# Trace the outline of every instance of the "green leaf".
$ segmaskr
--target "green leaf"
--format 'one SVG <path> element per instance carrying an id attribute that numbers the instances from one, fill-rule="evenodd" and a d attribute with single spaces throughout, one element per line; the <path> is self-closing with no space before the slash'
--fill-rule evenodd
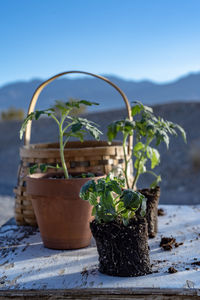
<path id="1" fill-rule="evenodd" d="M 89 101 L 85 100 L 80 100 L 79 103 L 82 104 L 87 105 L 85 106 L 99 105 L 99 103 Z"/>
<path id="2" fill-rule="evenodd" d="M 78 132 L 69 132 L 64 134 L 64 136 L 68 137 L 66 138 L 73 137 L 78 138 L 82 143 L 84 140 L 84 135 L 85 131 L 80 131 Z"/>
<path id="3" fill-rule="evenodd" d="M 20 132 L 20 139 L 22 139 L 24 133 L 27 125 L 29 121 L 33 120 L 35 116 L 35 113 L 33 112 L 29 114 L 24 120 L 21 127 Z"/>
<path id="4" fill-rule="evenodd" d="M 114 141 L 112 140 L 115 139 L 116 136 L 118 131 L 117 128 L 118 130 L 117 124 L 118 123 L 114 122 L 109 125 L 108 126 L 107 135 L 109 143 L 110 142 Z"/>
<path id="5" fill-rule="evenodd" d="M 136 152 L 142 150 L 145 146 L 142 142 L 139 142 L 134 146 L 133 151 Z"/>
<path id="6" fill-rule="evenodd" d="M 112 180 L 110 183 L 110 184 L 112 191 L 119 195 L 121 195 L 122 191 L 122 190 L 119 184 L 116 180 Z"/>
<path id="7" fill-rule="evenodd" d="M 158 151 L 156 150 L 158 149 L 152 148 L 152 153 L 151 164 L 151 168 L 154 169 L 156 165 L 157 166 L 160 162 L 160 155 Z"/>
<path id="8" fill-rule="evenodd" d="M 78 122 L 78 121 L 71 126 L 72 133 L 74 133 L 80 130 L 81 130 L 82 126 L 81 122 Z"/>
<path id="9" fill-rule="evenodd" d="M 95 123 L 84 118 L 80 118 L 80 117 L 78 118 L 71 118 L 73 121 L 81 124 L 81 127 L 85 127 L 86 130 L 97 140 L 99 140 L 102 133 L 97 127 L 98 125 Z"/>
<path id="10" fill-rule="evenodd" d="M 136 105 L 134 105 L 131 109 L 132 116 L 134 116 L 138 114 L 142 111 L 142 106 L 138 104 Z"/>
<path id="11" fill-rule="evenodd" d="M 134 166 L 138 171 L 139 174 L 145 173 L 146 172 L 146 168 L 145 163 L 146 165 L 147 159 L 144 157 L 140 158 L 137 158 L 135 161 Z"/>
<path id="12" fill-rule="evenodd" d="M 153 113 L 153 109 L 151 107 L 147 106 L 144 105 L 143 107 L 144 111 L 148 112 Z"/>
<path id="13" fill-rule="evenodd" d="M 46 114 L 48 113 L 45 111 L 37 111 L 36 109 L 35 114 L 35 120 L 38 120 L 39 119 L 41 115 Z"/>
<path id="14" fill-rule="evenodd" d="M 126 189 L 125 191 L 124 189 L 122 196 L 120 198 L 121 201 L 123 201 L 124 207 L 127 209 L 138 209 L 141 201 L 141 194 L 132 190 L 133 189 Z"/>
<path id="15" fill-rule="evenodd" d="M 152 159 L 153 153 L 153 148 L 149 146 L 147 146 L 146 154 L 149 159 Z"/>
<path id="16" fill-rule="evenodd" d="M 151 107 L 143 105 L 142 102 L 138 101 L 134 101 L 133 103 L 137 103 L 131 108 L 132 112 L 132 116 L 134 116 L 140 113 L 141 112 L 149 113 L 153 113 L 153 109 Z"/>
<path id="17" fill-rule="evenodd" d="M 48 168 L 48 165 L 46 164 L 41 164 L 40 167 L 41 172 L 46 173 Z"/>
<path id="18" fill-rule="evenodd" d="M 38 164 L 35 164 L 29 168 L 29 172 L 30 174 L 34 174 L 38 168 Z"/>
<path id="19" fill-rule="evenodd" d="M 96 191 L 96 184 L 94 180 L 90 180 L 86 182 L 81 188 L 80 193 L 79 195 L 81 199 L 85 200 L 89 200 L 90 196 L 90 193 L 95 193 Z"/>
<path id="20" fill-rule="evenodd" d="M 97 199 L 97 198 L 94 193 L 90 192 L 89 191 L 89 195 L 88 200 L 91 205 L 94 206 L 98 204 Z"/>
<path id="21" fill-rule="evenodd" d="M 92 216 L 95 216 L 96 214 L 96 209 L 95 205 L 92 209 Z"/>
<path id="22" fill-rule="evenodd" d="M 179 130 L 182 136 L 185 143 L 187 143 L 187 139 L 185 130 L 180 126 L 181 125 L 176 124 L 177 129 Z"/>
<path id="23" fill-rule="evenodd" d="M 150 185 L 150 188 L 155 188 L 158 184 L 160 181 L 161 183 L 161 179 L 162 180 L 160 175 L 158 175 L 155 181 L 151 183 L 153 184 Z"/>

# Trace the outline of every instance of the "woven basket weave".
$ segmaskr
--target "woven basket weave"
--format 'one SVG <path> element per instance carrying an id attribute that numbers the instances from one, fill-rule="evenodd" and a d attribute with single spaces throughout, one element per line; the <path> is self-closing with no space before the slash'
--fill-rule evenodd
<path id="1" fill-rule="evenodd" d="M 60 160 L 59 143 L 30 144 L 31 128 L 31 123 L 30 121 L 25 131 L 24 146 L 20 148 L 20 154 L 21 162 L 18 173 L 18 182 L 17 186 L 14 190 L 15 196 L 15 218 L 18 225 L 27 225 L 36 226 L 37 222 L 35 216 L 31 201 L 26 194 L 26 177 L 29 172 L 29 168 L 36 163 L 53 165 L 60 164 Z M 123 148 L 121 142 L 114 142 L 110 145 L 105 141 L 84 141 L 83 143 L 79 142 L 68 142 L 64 154 L 69 172 L 100 172 L 107 174 L 114 169 L 117 171 L 124 167 Z M 34 111 L 35 106 L 39 95 L 43 88 L 49 83 L 55 79 L 63 75 L 73 73 L 79 73 L 89 75 L 104 80 L 118 91 L 122 97 L 126 105 L 128 118 L 132 120 L 130 106 L 127 98 L 123 92 L 114 84 L 106 78 L 101 76 L 86 72 L 80 71 L 70 71 L 68 72 L 60 73 L 41 84 L 36 90 L 30 103 L 28 114 Z M 127 153 L 130 153 L 132 146 L 132 140 L 130 137 L 127 149 Z M 132 179 L 132 170 L 129 170 L 129 178 Z"/>

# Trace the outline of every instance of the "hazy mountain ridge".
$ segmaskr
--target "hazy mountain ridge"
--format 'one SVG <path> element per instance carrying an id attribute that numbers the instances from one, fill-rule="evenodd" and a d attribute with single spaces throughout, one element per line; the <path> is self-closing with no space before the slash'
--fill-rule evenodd
<path id="1" fill-rule="evenodd" d="M 178 101 L 200 101 L 200 72 L 182 77 L 172 82 L 164 83 L 161 84 L 146 80 L 138 81 L 125 80 L 119 77 L 106 75 L 109 79 L 119 86 L 125 93 L 130 101 L 136 100 L 140 100 L 145 103 L 154 104 Z M 118 93 L 110 86 L 106 83 L 98 79 L 84 77 L 82 78 L 61 78 L 51 83 L 42 91 L 37 108 L 46 108 L 57 99 L 66 100 L 71 97 L 96 101 L 100 103 L 99 109 L 103 110 L 123 107 L 123 101 Z M 12 107 L 23 108 L 26 112 L 35 89 L 44 81 L 39 79 L 34 79 L 30 81 L 23 81 L 6 84 L 0 88 L 0 110 L 6 109 L 12 106 Z"/>

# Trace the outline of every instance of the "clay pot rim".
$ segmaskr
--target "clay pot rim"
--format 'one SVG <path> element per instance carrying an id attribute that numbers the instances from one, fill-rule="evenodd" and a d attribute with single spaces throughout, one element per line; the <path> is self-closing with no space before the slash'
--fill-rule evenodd
<path id="1" fill-rule="evenodd" d="M 68 178 L 70 179 L 62 178 L 48 178 L 57 175 L 61 175 L 65 174 L 62 172 L 50 172 L 48 173 L 38 173 L 27 175 L 26 178 L 30 180 L 46 180 L 44 181 L 50 180 L 52 183 L 52 180 L 59 180 L 59 182 L 66 182 L 72 181 L 83 180 L 87 179 L 91 180 L 95 178 L 102 178 L 106 175 L 102 173 L 94 173 L 95 176 L 93 177 L 88 177 Z M 84 173 L 91 173 L 89 172 L 71 172 L 68 174 L 78 175 Z"/>

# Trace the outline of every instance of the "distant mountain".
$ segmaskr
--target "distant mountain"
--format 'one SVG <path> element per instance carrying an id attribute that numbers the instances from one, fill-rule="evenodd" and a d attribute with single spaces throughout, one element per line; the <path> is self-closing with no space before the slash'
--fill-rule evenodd
<path id="1" fill-rule="evenodd" d="M 200 101 L 200 72 L 190 74 L 168 83 L 160 84 L 146 80 L 147 81 L 130 81 L 114 76 L 106 76 L 123 90 L 130 101 L 139 100 L 147 104 L 159 104 L 177 101 Z M 100 103 L 99 110 L 104 110 L 123 107 L 123 101 L 118 93 L 110 86 L 106 83 L 98 79 L 82 77 L 73 79 L 65 78 L 59 79 L 49 84 L 40 95 L 37 108 L 46 108 L 56 100 L 67 100 L 71 97 L 81 99 L 93 100 Z M 5 85 L 0 88 L 0 110 L 4 110 L 10 107 L 22 108 L 27 111 L 31 98 L 36 88 L 44 81 L 40 79 L 35 79 L 30 81 L 23 81 L 12 83 Z"/>

